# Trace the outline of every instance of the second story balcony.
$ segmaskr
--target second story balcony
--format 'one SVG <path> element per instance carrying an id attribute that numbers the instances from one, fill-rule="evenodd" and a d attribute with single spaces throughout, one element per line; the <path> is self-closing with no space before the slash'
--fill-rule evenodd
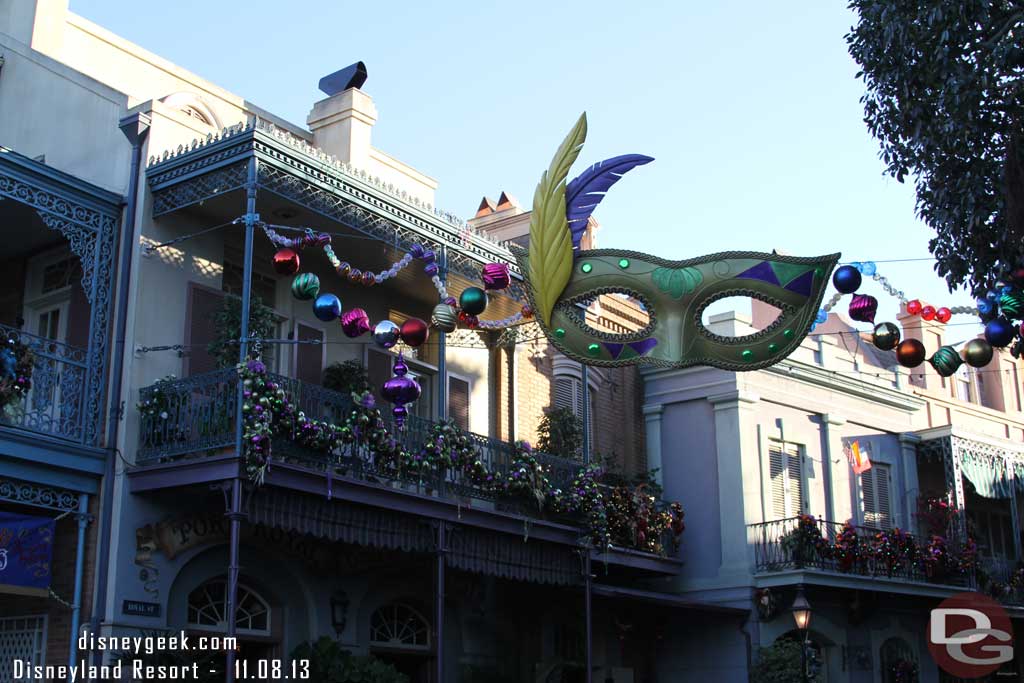
<path id="1" fill-rule="evenodd" d="M 251 450 L 246 458 L 251 476 L 265 478 L 264 485 L 285 484 L 299 477 L 318 477 L 325 495 L 342 497 L 345 483 L 356 483 L 421 501 L 427 499 L 520 519 L 524 534 L 530 534 L 530 520 L 542 520 L 578 529 L 580 537 L 590 535 L 589 544 L 599 553 L 611 552 L 674 559 L 684 526 L 681 507 L 663 501 L 644 486 L 608 486 L 594 468 L 587 469 L 579 460 L 552 455 L 459 429 L 453 424 L 409 414 L 403 428 L 396 425 L 386 410 L 354 402 L 354 396 L 272 373 L 262 373 L 246 383 L 245 411 L 269 409 L 260 392 L 269 389 L 286 397 L 287 409 L 279 413 L 263 446 L 266 466 L 256 475 Z M 236 419 L 239 397 L 239 373 L 232 367 L 181 379 L 164 379 L 140 391 L 140 425 L 136 477 L 174 481 L 180 474 L 201 463 L 236 463 Z M 184 485 L 189 479 L 182 473 L 179 480 Z"/>

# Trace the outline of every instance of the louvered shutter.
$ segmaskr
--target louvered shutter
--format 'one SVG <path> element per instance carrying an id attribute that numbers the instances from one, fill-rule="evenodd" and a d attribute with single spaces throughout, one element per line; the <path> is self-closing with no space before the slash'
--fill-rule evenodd
<path id="1" fill-rule="evenodd" d="M 188 351 L 186 376 L 212 371 L 216 369 L 216 361 L 208 352 L 207 347 L 214 339 L 216 335 L 215 317 L 222 307 L 224 298 L 223 293 L 192 284 L 190 284 L 189 296 L 190 301 L 188 326 L 186 330 L 186 343 L 189 347 Z"/>
<path id="2" fill-rule="evenodd" d="M 872 468 L 861 474 L 861 486 L 865 524 L 870 527 L 887 528 L 892 527 L 890 487 L 890 471 L 889 466 L 875 463 Z"/>
<path id="3" fill-rule="evenodd" d="M 375 397 L 379 401 L 383 400 L 380 392 L 383 385 L 391 376 L 391 354 L 369 350 L 367 352 L 367 374 L 371 389 Z"/>
<path id="4" fill-rule="evenodd" d="M 578 384 L 574 379 L 565 377 L 560 377 L 555 379 L 553 398 L 553 408 L 567 408 L 576 413 L 576 385 Z"/>
<path id="5" fill-rule="evenodd" d="M 312 342 L 298 344 L 296 348 L 296 364 L 295 377 L 301 381 L 312 384 L 320 384 L 322 380 L 324 350 L 323 346 L 324 334 L 322 330 L 299 323 L 296 326 L 296 338 L 301 342 Z"/>
<path id="6" fill-rule="evenodd" d="M 776 518 L 783 519 L 787 517 L 786 494 L 786 458 L 781 448 L 773 446 L 769 450 L 770 458 L 770 475 L 772 508 L 773 514 Z"/>
<path id="7" fill-rule="evenodd" d="M 449 376 L 448 399 L 448 416 L 455 421 L 458 426 L 464 430 L 469 430 L 469 384 L 467 381 L 454 377 Z"/>
<path id="8" fill-rule="evenodd" d="M 776 518 L 787 518 L 799 516 L 803 511 L 803 493 L 802 460 L 799 447 L 795 446 L 784 446 L 780 444 L 772 444 L 769 449 L 769 468 L 771 495 L 771 507 L 773 514 Z"/>

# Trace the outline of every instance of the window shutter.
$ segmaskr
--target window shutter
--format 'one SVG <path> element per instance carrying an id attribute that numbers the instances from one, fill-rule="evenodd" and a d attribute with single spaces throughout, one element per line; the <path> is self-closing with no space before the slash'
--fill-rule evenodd
<path id="1" fill-rule="evenodd" d="M 892 526 L 890 489 L 890 471 L 888 466 L 875 463 L 871 469 L 861 474 L 861 486 L 865 525 L 884 529 Z"/>
<path id="2" fill-rule="evenodd" d="M 786 458 L 780 447 L 772 446 L 769 451 L 770 459 L 770 474 L 771 488 L 772 510 L 775 517 L 782 519 L 787 517 L 786 496 Z"/>
<path id="3" fill-rule="evenodd" d="M 208 352 L 207 347 L 215 338 L 216 332 L 214 318 L 223 305 L 224 294 L 202 287 L 190 283 L 190 301 L 188 326 L 186 330 L 186 343 L 189 347 L 187 359 L 187 376 L 208 372 L 216 369 L 216 361 Z"/>
<path id="4" fill-rule="evenodd" d="M 379 403 L 382 399 L 380 392 L 383 385 L 391 376 L 391 354 L 369 350 L 367 352 L 367 374 L 372 392 Z"/>
<path id="5" fill-rule="evenodd" d="M 469 384 L 467 381 L 454 377 L 449 376 L 448 399 L 448 415 L 461 429 L 469 431 Z"/>
<path id="6" fill-rule="evenodd" d="M 295 378 L 301 381 L 312 384 L 320 384 L 322 380 L 323 362 L 324 353 L 322 344 L 324 340 L 324 334 L 322 330 L 305 325 L 297 322 L 296 329 L 296 339 L 301 342 L 308 342 L 317 341 L 321 343 L 303 343 L 297 344 Z"/>
<path id="7" fill-rule="evenodd" d="M 771 486 L 771 508 L 775 517 L 780 519 L 794 517 L 803 513 L 802 462 L 799 447 L 773 443 L 769 448 L 769 471 Z"/>
<path id="8" fill-rule="evenodd" d="M 560 377 L 555 379 L 554 387 L 553 404 L 553 408 L 567 408 L 576 413 L 576 390 L 575 385 L 578 384 L 574 379 L 565 377 Z"/>

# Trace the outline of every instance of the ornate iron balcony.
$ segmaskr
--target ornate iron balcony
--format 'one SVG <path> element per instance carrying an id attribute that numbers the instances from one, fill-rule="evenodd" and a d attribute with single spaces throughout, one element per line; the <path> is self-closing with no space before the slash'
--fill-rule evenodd
<path id="1" fill-rule="evenodd" d="M 11 327 L 0 325 L 5 355 L 0 361 L 0 378 L 5 382 L 14 382 L 21 373 L 14 366 L 23 358 L 31 358 L 24 362 L 32 369 L 26 378 L 30 381 L 30 389 L 0 408 L 0 425 L 26 430 L 77 443 L 87 443 L 86 432 L 95 430 L 86 430 L 85 391 L 88 364 L 87 350 L 25 332 Z"/>

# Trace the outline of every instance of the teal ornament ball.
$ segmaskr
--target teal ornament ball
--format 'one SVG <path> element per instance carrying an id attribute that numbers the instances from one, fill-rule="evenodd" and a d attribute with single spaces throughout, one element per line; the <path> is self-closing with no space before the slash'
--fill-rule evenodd
<path id="1" fill-rule="evenodd" d="M 341 312 L 342 305 L 338 297 L 334 294 L 326 293 L 317 297 L 313 305 L 313 311 L 315 316 L 320 320 L 326 322 L 330 322 L 338 318 Z"/>
<path id="2" fill-rule="evenodd" d="M 303 273 L 296 276 L 293 281 L 291 287 L 292 293 L 295 298 L 299 300 L 313 300 L 318 296 L 320 288 L 319 278 L 315 274 L 309 273 Z"/>
<path id="3" fill-rule="evenodd" d="M 467 287 L 460 295 L 459 303 L 462 311 L 469 315 L 475 316 L 483 313 L 487 305 L 487 296 L 483 289 L 476 287 Z"/>
<path id="4" fill-rule="evenodd" d="M 985 339 L 978 338 L 970 340 L 964 347 L 963 356 L 965 361 L 970 367 L 979 368 L 986 366 L 992 360 L 994 353 L 993 347 Z"/>
<path id="5" fill-rule="evenodd" d="M 1011 291 L 1001 295 L 998 301 L 1001 313 L 1006 317 L 1012 319 L 1021 319 L 1024 315 L 1024 294 L 1016 291 Z"/>
<path id="6" fill-rule="evenodd" d="M 872 335 L 872 342 L 876 348 L 884 351 L 888 351 L 894 349 L 900 341 L 901 337 L 900 327 L 890 322 L 882 322 L 875 326 Z"/>
<path id="7" fill-rule="evenodd" d="M 955 373 L 963 362 L 958 352 L 952 346 L 943 346 L 937 350 L 929 360 L 930 363 L 941 376 L 948 377 Z"/>

